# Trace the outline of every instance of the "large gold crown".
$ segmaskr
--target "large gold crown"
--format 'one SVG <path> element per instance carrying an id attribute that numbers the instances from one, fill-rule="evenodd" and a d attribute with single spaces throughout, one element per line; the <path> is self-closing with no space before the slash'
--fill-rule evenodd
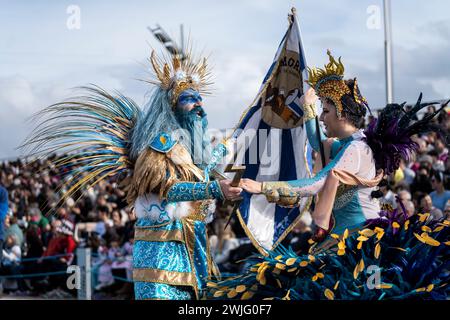
<path id="1" fill-rule="evenodd" d="M 209 94 L 208 88 L 212 83 L 210 80 L 211 75 L 208 69 L 206 57 L 198 61 L 194 61 L 190 53 L 181 59 L 176 55 L 173 56 L 170 62 L 165 59 L 158 58 L 154 50 L 151 53 L 150 61 L 154 70 L 156 79 L 148 82 L 158 85 L 165 90 L 170 91 L 170 97 L 172 106 L 176 105 L 180 93 L 188 89 L 193 89 L 197 91 L 202 95 Z"/>
<path id="2" fill-rule="evenodd" d="M 355 79 L 353 93 L 343 80 L 344 76 L 344 71 L 345 69 L 340 56 L 337 61 L 331 54 L 329 50 L 327 50 L 327 54 L 329 57 L 329 63 L 325 65 L 325 69 L 316 68 L 312 69 L 308 68 L 308 78 L 307 83 L 311 85 L 315 90 L 318 96 L 322 98 L 328 98 L 333 101 L 334 105 L 335 105 L 338 118 L 341 118 L 343 109 L 342 101 L 341 100 L 342 96 L 347 94 L 352 95 L 356 102 L 360 105 L 368 103 L 360 93 L 357 85 L 356 78 Z"/>

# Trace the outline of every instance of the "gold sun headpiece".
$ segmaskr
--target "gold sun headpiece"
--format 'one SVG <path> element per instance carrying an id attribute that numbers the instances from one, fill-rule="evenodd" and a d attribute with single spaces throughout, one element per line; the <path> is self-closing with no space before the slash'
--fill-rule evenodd
<path id="1" fill-rule="evenodd" d="M 308 79 L 307 83 L 311 85 L 315 90 L 318 96 L 322 98 L 329 98 L 335 105 L 338 118 L 341 118 L 343 109 L 341 98 L 347 94 L 353 96 L 358 105 L 367 104 L 365 98 L 360 95 L 356 80 L 354 84 L 353 93 L 343 80 L 345 69 L 340 56 L 337 61 L 331 54 L 329 50 L 327 50 L 327 54 L 329 57 L 329 63 L 325 65 L 325 69 L 315 68 L 312 69 L 308 68 Z"/>
<path id="2" fill-rule="evenodd" d="M 170 91 L 170 97 L 172 106 L 176 105 L 179 96 L 184 90 L 193 89 L 204 95 L 210 93 L 207 89 L 212 83 L 210 80 L 210 70 L 209 72 L 206 58 L 204 58 L 199 61 L 193 61 L 190 54 L 181 60 L 178 56 L 174 56 L 170 61 L 165 61 L 160 59 L 153 50 L 151 54 L 150 61 L 154 70 L 156 78 L 154 81 L 148 81 L 157 85 L 166 90 Z"/>

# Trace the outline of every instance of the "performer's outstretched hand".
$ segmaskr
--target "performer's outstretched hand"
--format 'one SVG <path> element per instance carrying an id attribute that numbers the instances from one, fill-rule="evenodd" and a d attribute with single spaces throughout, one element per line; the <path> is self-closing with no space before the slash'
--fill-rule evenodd
<path id="1" fill-rule="evenodd" d="M 241 179 L 241 181 L 240 186 L 246 191 L 250 193 L 257 194 L 261 193 L 262 191 L 262 183 L 251 179 Z"/>
<path id="2" fill-rule="evenodd" d="M 233 180 L 220 180 L 219 183 L 222 191 L 226 199 L 231 200 L 233 200 L 239 197 L 241 192 L 242 192 L 242 188 L 240 187 L 233 187 L 230 185 L 232 181 Z"/>
<path id="3" fill-rule="evenodd" d="M 300 101 L 301 105 L 315 105 L 318 99 L 318 98 L 314 89 L 315 88 L 309 88 L 306 92 L 305 94 L 300 97 Z"/>

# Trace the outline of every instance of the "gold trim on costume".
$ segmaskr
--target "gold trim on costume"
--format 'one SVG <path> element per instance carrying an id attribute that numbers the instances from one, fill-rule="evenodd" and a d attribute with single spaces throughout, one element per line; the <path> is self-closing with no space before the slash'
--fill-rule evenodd
<path id="1" fill-rule="evenodd" d="M 303 120 L 305 122 L 315 118 L 317 116 L 316 112 L 316 108 L 315 104 L 304 104 L 303 107 L 303 113 L 304 111 Z"/>
<path id="2" fill-rule="evenodd" d="M 133 281 L 147 282 L 151 282 L 171 285 L 182 286 L 196 286 L 196 280 L 194 274 L 191 272 L 183 272 L 169 271 L 157 269 L 153 269 L 135 268 L 133 271 Z"/>
<path id="3" fill-rule="evenodd" d="M 185 243 L 188 253 L 189 260 L 191 265 L 192 273 L 196 273 L 195 269 L 194 258 L 195 236 L 194 224 L 194 220 L 188 218 L 188 217 L 181 220 L 182 221 L 184 238 Z M 198 284 L 195 278 L 195 282 L 193 286 L 195 292 L 196 298 L 197 299 L 199 299 L 199 293 Z"/>
<path id="4" fill-rule="evenodd" d="M 182 230 L 178 229 L 172 230 L 154 230 L 135 228 L 135 235 L 134 240 L 151 241 L 156 241 L 160 242 L 171 241 L 175 241 L 184 242 L 183 233 L 182 235 Z"/>

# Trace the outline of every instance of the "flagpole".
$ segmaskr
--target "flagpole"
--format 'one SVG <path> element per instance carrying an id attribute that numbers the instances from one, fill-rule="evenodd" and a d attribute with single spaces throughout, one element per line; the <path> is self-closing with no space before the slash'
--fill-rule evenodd
<path id="1" fill-rule="evenodd" d="M 390 0 L 383 0 L 384 8 L 384 18 L 385 50 L 385 66 L 386 88 L 386 100 L 388 104 L 393 102 L 393 87 L 392 56 L 392 42 L 391 23 L 390 4 Z"/>

